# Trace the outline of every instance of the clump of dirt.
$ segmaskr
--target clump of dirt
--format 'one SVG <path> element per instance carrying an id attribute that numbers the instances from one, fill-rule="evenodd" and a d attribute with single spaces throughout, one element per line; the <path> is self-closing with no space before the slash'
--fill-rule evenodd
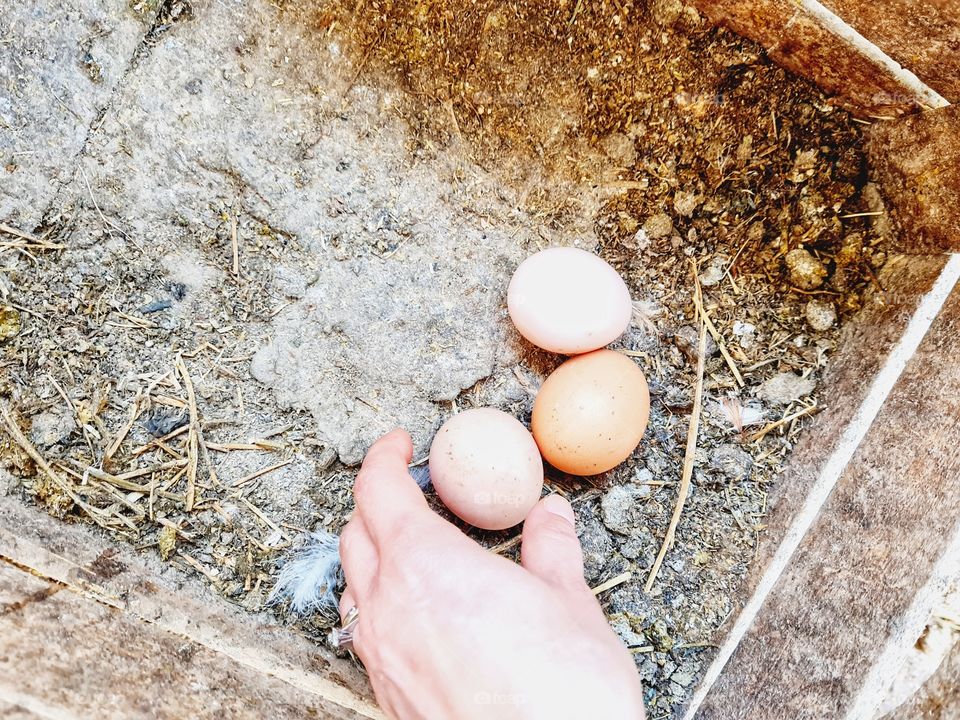
<path id="1" fill-rule="evenodd" d="M 237 44 L 220 57 L 221 41 L 158 95 L 190 112 L 150 106 L 128 124 L 105 116 L 86 151 L 114 176 L 77 184 L 80 198 L 48 212 L 49 227 L 20 238 L 36 262 L 19 259 L 3 280 L 15 287 L 21 327 L 2 345 L 4 389 L 17 408 L 24 435 L 84 505 L 54 508 L 96 522 L 106 530 L 201 574 L 223 595 L 251 609 L 260 609 L 279 562 L 305 529 L 339 530 L 350 510 L 354 469 L 340 462 L 313 418 L 257 381 L 253 358 L 280 336 L 284 353 L 322 339 L 346 348 L 336 368 L 315 353 L 316 372 L 335 378 L 327 398 L 357 416 L 384 410 L 375 398 L 339 396 L 358 364 L 349 322 L 315 330 L 298 319 L 319 312 L 309 288 L 325 288 L 321 273 L 337 267 L 341 284 L 387 278 L 407 290 L 438 272 L 429 253 L 483 253 L 482 239 L 510 249 L 480 283 L 485 321 L 502 329 L 509 352 L 490 357 L 491 374 L 453 398 L 417 397 L 435 416 L 492 403 L 527 421 L 538 384 L 559 361 L 512 336 L 505 315 L 490 317 L 516 258 L 549 244 L 578 242 L 599 252 L 625 276 L 636 302 L 635 323 L 617 346 L 644 367 L 653 397 L 649 432 L 633 458 L 605 476 L 585 481 L 550 471 L 548 486 L 573 498 L 591 584 L 615 581 L 601 597 L 612 623 L 635 655 L 652 718 L 678 715 L 709 655 L 713 634 L 726 621 L 763 529 L 767 497 L 806 419 L 817 412 L 816 387 L 845 319 L 858 307 L 863 289 L 885 258 L 882 236 L 862 213 L 869 195 L 859 126 L 809 85 L 783 72 L 749 42 L 703 24 L 696 12 L 674 0 L 613 3 L 465 0 L 288 3 L 228 31 Z M 677 535 L 651 593 L 642 591 L 675 505 L 695 382 L 697 324 L 692 296 L 698 281 L 718 336 L 710 340 L 692 490 Z M 205 41 L 216 7 L 186 7 L 147 50 L 172 57 Z M 0 455 L 38 502 L 56 498 L 17 443 L 3 443 Z M 433 216 L 419 220 L 409 199 L 426 177 Z M 478 540 L 509 555 L 515 533 L 471 532 Z M 423 276 L 384 270 L 390 260 L 418 259 Z M 265 156 L 241 153 L 229 134 L 233 117 L 244 131 L 235 136 Z M 319 56 L 342 77 L 318 76 L 307 55 Z M 288 126 L 302 133 L 294 158 L 288 152 Z M 301 626 L 319 638 L 328 621 L 318 618 Z M 176 124 L 213 115 L 227 120 L 196 126 Z M 401 139 L 407 167 L 385 146 Z M 427 312 L 413 300 L 402 300 L 410 314 Z M 170 148 L 159 161 L 142 147 Z M 134 171 L 151 181 L 124 187 Z M 117 148 L 139 159 L 132 170 Z M 437 239 L 438 216 L 451 231 Z M 438 352 L 457 352 L 456 344 L 438 343 Z"/>

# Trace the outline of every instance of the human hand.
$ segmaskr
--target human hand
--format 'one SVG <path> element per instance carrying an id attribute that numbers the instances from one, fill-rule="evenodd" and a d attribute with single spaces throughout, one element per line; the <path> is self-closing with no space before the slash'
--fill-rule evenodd
<path id="1" fill-rule="evenodd" d="M 543 499 L 529 513 L 523 525 L 521 566 L 489 552 L 432 511 L 407 470 L 413 450 L 408 433 L 398 429 L 381 438 L 368 452 L 353 489 L 357 509 L 341 535 L 341 557 L 347 584 L 340 606 L 342 616 L 355 606 L 359 612 L 352 645 L 365 666 L 380 706 L 392 718 L 527 720 L 594 717 L 610 720 L 643 718 L 642 687 L 631 657 L 609 625 L 583 577 L 582 555 L 569 502 L 556 494 Z"/>

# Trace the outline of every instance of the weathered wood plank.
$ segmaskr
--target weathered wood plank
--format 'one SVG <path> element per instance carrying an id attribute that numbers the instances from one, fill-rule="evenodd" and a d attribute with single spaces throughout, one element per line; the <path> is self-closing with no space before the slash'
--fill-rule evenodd
<path id="1" fill-rule="evenodd" d="M 725 25 L 737 33 L 755 40 L 765 48 L 772 59 L 793 72 L 816 82 L 827 94 L 835 96 L 838 103 L 858 114 L 869 116 L 885 116 L 903 114 L 935 103 L 930 94 L 912 87 L 885 65 L 855 46 L 794 0 L 760 0 L 756 2 L 742 2 L 738 0 L 694 0 L 694 4 L 714 23 Z"/>
<path id="2" fill-rule="evenodd" d="M 0 497 L 0 569 L 4 560 L 32 570 L 38 577 L 16 570 L 31 581 L 0 582 L 0 605 L 19 602 L 16 593 L 37 592 L 37 586 L 59 588 L 51 597 L 0 619 L 0 697 L 7 697 L 4 688 L 22 693 L 16 704 L 38 712 L 27 700 L 56 714 L 86 701 L 92 709 L 78 714 L 84 717 L 208 717 L 192 706 L 193 686 L 202 687 L 213 707 L 219 705 L 229 717 L 320 717 L 343 718 L 381 717 L 360 674 L 349 662 L 341 661 L 275 623 L 267 616 L 239 612 L 169 565 L 114 546 L 89 527 L 65 525 L 9 497 Z M 138 695 L 167 692 L 170 687 L 188 688 L 184 704 L 130 705 Z M 23 686 L 18 676 L 32 661 L 37 667 L 33 675 L 46 681 Z M 99 688 L 98 677 L 125 679 Z M 30 648 L 47 647 L 53 652 L 32 657 Z M 58 616 L 72 620 L 60 629 L 54 618 Z M 117 646 L 109 645 L 111 637 L 124 638 Z M 57 608 L 45 616 L 44 608 Z"/>
<path id="3" fill-rule="evenodd" d="M 293 718 L 311 717 L 354 718 L 355 714 L 242 665 L 187 638 L 157 628 L 119 610 L 78 595 L 58 583 L 42 581 L 10 565 L 0 566 L 0 594 L 20 596 L 0 606 L 0 696 L 7 689 L 42 702 L 49 708 L 67 708 L 74 716 L 106 718 L 251 718 Z"/>
<path id="4" fill-rule="evenodd" d="M 928 293 L 942 271 L 946 260 L 941 256 L 892 256 L 879 274 L 877 286 L 867 292 L 862 310 L 844 326 L 836 354 L 832 357 L 822 385 L 825 408 L 803 434 L 791 453 L 789 462 L 778 484 L 769 494 L 766 527 L 752 568 L 740 591 L 741 606 L 753 594 L 765 568 L 780 544 L 796 513 L 811 490 L 826 460 L 833 452 L 844 430 L 849 424 L 866 396 L 870 381 L 885 363 L 891 350 L 902 335 L 923 296 Z M 740 606 L 731 613 L 730 621 L 714 637 L 715 642 L 722 641 L 739 611 Z"/>
<path id="5" fill-rule="evenodd" d="M 894 59 L 914 72 L 918 77 L 952 102 L 960 101 L 960 0 L 821 0 L 826 5 Z"/>
<path id="6" fill-rule="evenodd" d="M 0 719 L 5 720 L 45 720 L 43 716 L 35 713 L 24 707 L 13 702 L 8 702 L 0 699 Z"/>
<path id="7" fill-rule="evenodd" d="M 851 708 L 880 654 L 892 643 L 912 644 L 921 631 L 931 608 L 916 613 L 912 603 L 951 544 L 960 541 L 960 369 L 955 357 L 960 350 L 960 290 L 955 289 L 887 400 L 815 522 L 699 710 L 703 719 L 844 717 Z"/>
<path id="8" fill-rule="evenodd" d="M 957 644 L 940 667 L 911 699 L 887 715 L 884 720 L 960 720 L 960 644 Z"/>
<path id="9" fill-rule="evenodd" d="M 952 106 L 893 121 L 878 123 L 871 128 L 869 147 L 871 170 L 889 204 L 892 216 L 900 228 L 900 250 L 908 252 L 953 251 L 960 249 L 960 106 Z"/>
<path id="10" fill-rule="evenodd" d="M 741 588 L 736 605 L 731 611 L 727 622 L 715 632 L 713 640 L 720 648 L 717 654 L 722 655 L 736 640 L 737 628 L 744 606 L 756 596 L 758 587 L 795 518 L 812 492 L 823 468 L 836 449 L 843 432 L 850 424 L 867 395 L 870 381 L 889 360 L 890 354 L 915 314 L 922 298 L 928 294 L 944 270 L 946 258 L 934 256 L 892 256 L 880 273 L 877 284 L 867 293 L 862 310 L 845 324 L 836 354 L 832 358 L 823 383 L 826 406 L 793 449 L 784 474 L 768 498 L 769 511 L 764 532 L 753 564 Z M 717 668 L 712 667 L 700 685 L 708 685 L 714 680 L 710 676 Z"/>

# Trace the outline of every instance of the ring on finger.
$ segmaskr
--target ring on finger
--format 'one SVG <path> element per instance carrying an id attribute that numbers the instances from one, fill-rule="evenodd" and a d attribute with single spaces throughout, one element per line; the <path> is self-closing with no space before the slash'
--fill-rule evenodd
<path id="1" fill-rule="evenodd" d="M 342 626 L 338 629 L 334 629 L 331 634 L 331 642 L 334 648 L 349 650 L 353 650 L 353 638 L 355 629 L 359 621 L 359 609 L 354 605 L 346 614 L 343 619 Z"/>

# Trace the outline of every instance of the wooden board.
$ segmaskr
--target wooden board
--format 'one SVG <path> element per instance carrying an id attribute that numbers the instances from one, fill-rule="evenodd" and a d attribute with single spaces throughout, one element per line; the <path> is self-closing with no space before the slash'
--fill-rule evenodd
<path id="1" fill-rule="evenodd" d="M 941 666 L 912 698 L 895 710 L 885 716 L 884 720 L 960 720 L 960 644 L 957 644 Z"/>
<path id="2" fill-rule="evenodd" d="M 311 717 L 350 718 L 356 715 L 264 674 L 257 673 L 190 639 L 160 630 L 115 608 L 78 595 L 58 583 L 42 580 L 8 564 L 0 567 L 0 687 L 0 696 L 14 698 L 27 711 L 62 717 L 130 718 L 135 717 L 166 718 L 293 718 Z"/>
<path id="3" fill-rule="evenodd" d="M 960 251 L 960 105 L 946 108 L 875 125 L 870 130 L 869 152 L 871 171 L 888 203 L 894 220 L 900 227 L 900 250 L 912 252 Z"/>
<path id="4" fill-rule="evenodd" d="M 838 103 L 862 116 L 890 116 L 914 111 L 922 107 L 936 105 L 929 93 L 919 91 L 876 57 L 853 44 L 796 0 L 758 0 L 754 2 L 743 2 L 739 0 L 693 0 L 693 4 L 711 20 L 761 44 L 773 60 L 799 75 L 814 80 L 828 95 L 835 96 Z"/>
<path id="5" fill-rule="evenodd" d="M 821 0 L 826 5 L 894 59 L 911 70 L 921 79 L 953 103 L 960 101 L 960 0 Z"/>
<path id="6" fill-rule="evenodd" d="M 843 718 L 852 709 L 879 698 L 863 691 L 865 684 L 879 680 L 891 647 L 909 647 L 920 634 L 931 610 L 914 602 L 928 587 L 938 565 L 951 551 L 960 552 L 960 387 L 960 290 L 955 289 L 889 396 L 820 513 L 707 696 L 697 716 L 704 719 Z"/>
<path id="7" fill-rule="evenodd" d="M 0 695 L 12 717 L 183 718 L 379 718 L 383 716 L 371 701 L 365 681 L 349 661 L 340 660 L 263 616 L 236 610 L 170 566 L 139 557 L 132 550 L 116 547 L 89 527 L 65 525 L 9 497 L 0 497 Z"/>

